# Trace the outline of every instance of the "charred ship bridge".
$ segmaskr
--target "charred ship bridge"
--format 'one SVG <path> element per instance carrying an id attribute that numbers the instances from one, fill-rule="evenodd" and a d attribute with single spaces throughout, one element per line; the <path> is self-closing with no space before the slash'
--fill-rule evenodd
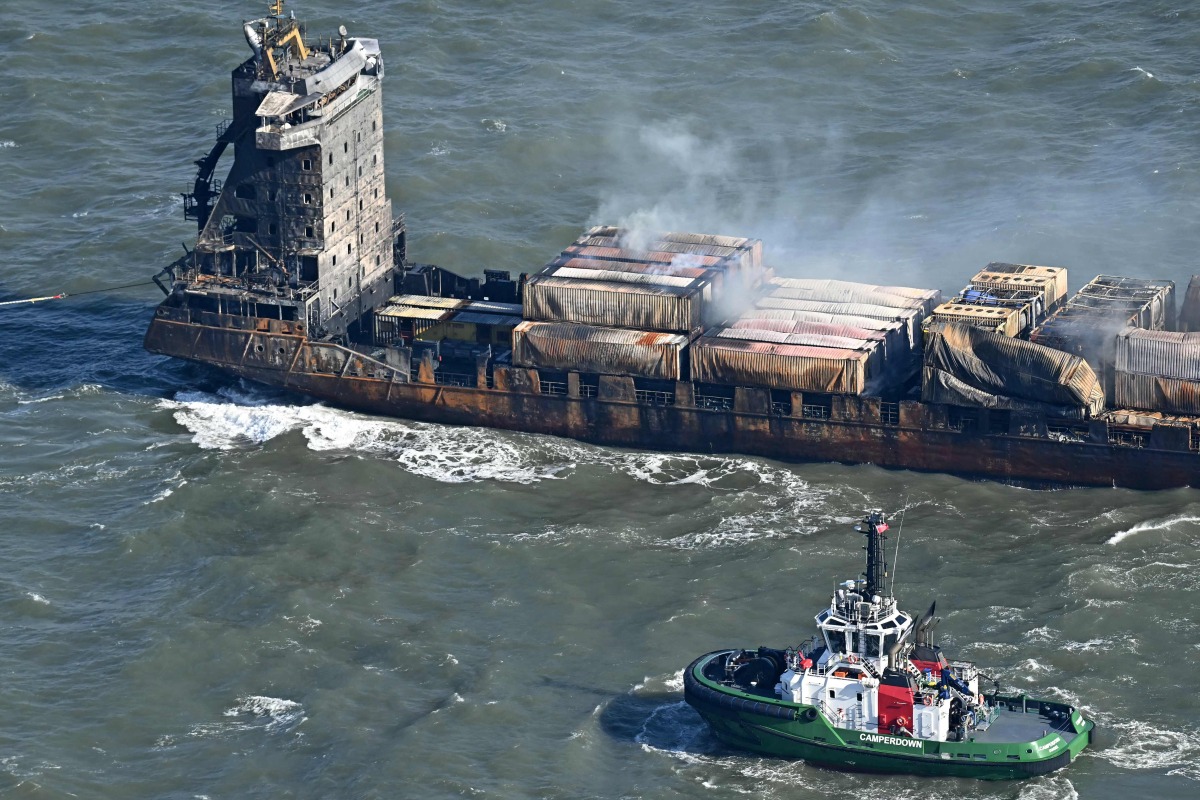
<path id="1" fill-rule="evenodd" d="M 993 263 L 975 276 L 961 294 L 945 304 L 937 291 L 776 277 L 763 262 L 761 241 L 677 232 L 636 237 L 615 228 L 592 228 L 531 277 L 487 270 L 482 280 L 406 260 L 404 217 L 393 218 L 385 184 L 381 90 L 384 67 L 378 41 L 340 34 L 316 42 L 276 4 L 272 15 L 243 26 L 253 55 L 233 71 L 233 122 L 221 128 L 183 207 L 200 228 L 196 246 L 157 278 L 167 296 L 156 310 L 144 340 L 149 351 L 213 365 L 232 374 L 370 413 L 563 436 L 599 444 L 666 450 L 744 453 L 786 460 L 860 463 L 1037 484 L 1103 485 L 1150 489 L 1200 485 L 1200 334 L 1189 333 L 1197 298 L 1192 286 L 1177 321 L 1173 283 L 1100 276 L 1068 298 L 1065 269 Z M 214 180 L 217 162 L 229 146 L 235 159 L 223 184 Z"/>

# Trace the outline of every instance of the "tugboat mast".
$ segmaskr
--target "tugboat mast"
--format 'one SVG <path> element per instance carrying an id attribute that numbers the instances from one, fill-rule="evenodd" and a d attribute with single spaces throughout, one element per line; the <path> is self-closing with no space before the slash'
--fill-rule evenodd
<path id="1" fill-rule="evenodd" d="M 856 530 L 863 533 L 867 538 L 867 566 L 864 574 L 865 582 L 863 593 L 865 597 L 869 599 L 877 595 L 883 597 L 888 596 L 885 587 L 885 580 L 888 576 L 884 550 L 884 543 L 888 537 L 882 535 L 889 529 L 884 512 L 877 510 L 869 513 L 855 526 Z"/>

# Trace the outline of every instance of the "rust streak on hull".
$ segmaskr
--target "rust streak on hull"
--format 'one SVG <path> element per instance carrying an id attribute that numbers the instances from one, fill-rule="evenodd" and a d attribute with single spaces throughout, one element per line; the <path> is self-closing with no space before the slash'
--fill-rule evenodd
<path id="1" fill-rule="evenodd" d="M 1066 441 L 1007 433 L 992 435 L 946 429 L 934 406 L 915 402 L 901 402 L 898 425 L 880 423 L 879 402 L 865 397 L 835 407 L 828 420 L 750 411 L 648 405 L 626 400 L 408 382 L 408 376 L 395 376 L 385 365 L 340 345 L 312 341 L 272 319 L 267 326 L 219 327 L 172 319 L 171 310 L 161 309 L 147 332 L 145 344 L 150 351 L 209 364 L 250 380 L 290 389 L 348 409 L 427 422 L 488 427 L 566 437 L 596 444 L 656 450 L 748 454 L 790 461 L 828 461 L 947 473 L 1025 483 L 1112 486 L 1146 489 L 1200 486 L 1200 455 L 1184 446 L 1174 449 L 1123 446 L 1102 441 Z"/>

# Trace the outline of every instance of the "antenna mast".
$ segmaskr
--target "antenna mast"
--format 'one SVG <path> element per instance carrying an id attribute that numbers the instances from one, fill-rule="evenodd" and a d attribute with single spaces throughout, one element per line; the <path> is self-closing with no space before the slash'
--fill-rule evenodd
<path id="1" fill-rule="evenodd" d="M 884 592 L 884 580 L 887 576 L 887 564 L 885 560 L 884 543 L 887 538 L 883 535 L 889 528 L 882 510 L 869 512 L 854 529 L 867 535 L 867 568 L 864 574 L 865 582 L 863 593 L 867 599 Z"/>

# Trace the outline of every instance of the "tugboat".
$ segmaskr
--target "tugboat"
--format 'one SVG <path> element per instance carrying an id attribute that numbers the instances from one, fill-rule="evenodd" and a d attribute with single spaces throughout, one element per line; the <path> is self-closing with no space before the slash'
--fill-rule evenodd
<path id="1" fill-rule="evenodd" d="M 868 512 L 854 528 L 867 537 L 865 574 L 837 585 L 829 605 L 814 617 L 820 633 L 798 648 L 723 649 L 697 658 L 684 672 L 685 699 L 710 724 L 718 739 L 731 746 L 768 755 L 803 759 L 815 764 L 856 771 L 1005 780 L 1046 774 L 1069 764 L 1089 743 L 1094 724 L 1070 704 L 1000 693 L 999 681 L 993 681 L 990 695 L 982 692 L 979 681 L 989 681 L 971 662 L 949 661 L 932 639 L 936 602 L 918 619 L 902 610 L 883 583 L 888 573 L 883 551 L 888 525 L 883 512 Z"/>

